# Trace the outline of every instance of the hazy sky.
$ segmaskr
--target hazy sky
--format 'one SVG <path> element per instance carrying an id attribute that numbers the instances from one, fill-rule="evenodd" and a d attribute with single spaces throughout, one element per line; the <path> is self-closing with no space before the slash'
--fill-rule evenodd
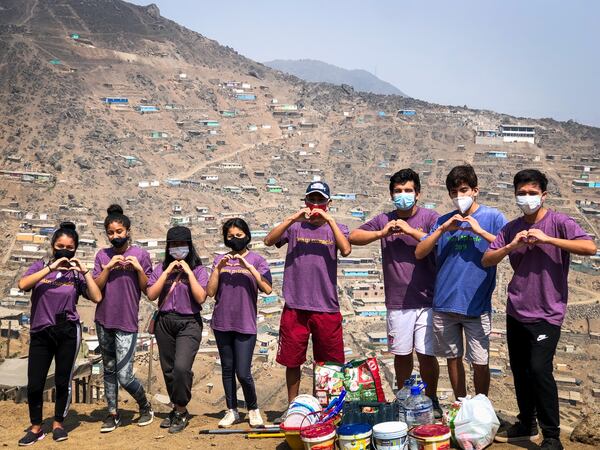
<path id="1" fill-rule="evenodd" d="M 164 16 L 225 45 L 252 59 L 262 62 L 274 59 L 316 59 L 349 69 L 367 69 L 413 97 L 437 103 L 483 108 L 525 117 L 551 117 L 561 120 L 573 119 L 586 124 L 600 126 L 600 1 L 568 0 L 410 0 L 306 0 L 298 1 L 272 0 L 212 2 L 193 0 L 154 0 Z M 135 0 L 134 3 L 145 5 L 150 1 Z"/>

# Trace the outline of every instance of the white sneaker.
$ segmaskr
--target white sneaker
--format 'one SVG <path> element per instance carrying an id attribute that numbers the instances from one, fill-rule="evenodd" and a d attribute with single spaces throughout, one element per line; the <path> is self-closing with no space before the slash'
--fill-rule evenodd
<path id="1" fill-rule="evenodd" d="M 235 409 L 229 409 L 226 413 L 224 417 L 220 420 L 219 425 L 218 423 L 219 428 L 228 428 L 237 423 L 240 421 L 239 412 Z"/>
<path id="2" fill-rule="evenodd" d="M 249 418 L 249 422 L 250 426 L 254 428 L 259 427 L 263 427 L 264 423 L 259 410 L 257 407 L 257 409 L 251 410 L 248 411 Z"/>

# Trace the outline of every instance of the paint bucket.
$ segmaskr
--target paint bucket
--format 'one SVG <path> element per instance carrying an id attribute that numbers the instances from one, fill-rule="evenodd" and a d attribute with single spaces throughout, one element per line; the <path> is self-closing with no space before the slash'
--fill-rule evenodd
<path id="1" fill-rule="evenodd" d="M 348 424 L 341 426 L 338 430 L 338 445 L 340 450 L 371 450 L 371 443 L 372 427 L 368 424 Z"/>
<path id="2" fill-rule="evenodd" d="M 314 396 L 303 394 L 296 397 L 290 404 L 284 421 L 284 425 L 289 428 L 298 428 L 304 425 L 311 425 L 316 423 L 318 419 L 318 415 L 313 413 L 320 412 L 322 408 L 319 402 Z"/>
<path id="3" fill-rule="evenodd" d="M 284 432 L 287 445 L 293 450 L 304 450 L 304 445 L 300 437 L 300 427 L 287 427 L 282 423 L 279 428 Z"/>
<path id="4" fill-rule="evenodd" d="M 408 434 L 407 436 L 408 427 L 405 422 L 392 421 L 390 422 L 385 422 L 374 425 L 372 432 L 372 441 L 374 450 L 404 450 L 406 447 Z"/>
<path id="5" fill-rule="evenodd" d="M 451 434 L 450 428 L 444 425 L 434 424 L 422 425 L 414 427 L 410 432 L 410 450 L 449 450 Z"/>
<path id="6" fill-rule="evenodd" d="M 326 423 L 313 425 L 308 427 L 303 427 L 300 432 L 300 436 L 306 450 L 335 450 L 336 426 L 331 422 Z"/>

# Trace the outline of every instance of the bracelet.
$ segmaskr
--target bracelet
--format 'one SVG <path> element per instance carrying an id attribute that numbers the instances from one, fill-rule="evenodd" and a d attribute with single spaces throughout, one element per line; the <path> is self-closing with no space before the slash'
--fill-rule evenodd
<path id="1" fill-rule="evenodd" d="M 87 275 L 90 271 L 89 269 L 87 270 L 83 273 L 82 274 L 83 276 Z"/>

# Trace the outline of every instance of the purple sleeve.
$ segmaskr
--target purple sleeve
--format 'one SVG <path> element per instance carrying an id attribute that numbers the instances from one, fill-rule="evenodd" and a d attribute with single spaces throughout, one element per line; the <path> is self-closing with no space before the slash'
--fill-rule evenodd
<path id="1" fill-rule="evenodd" d="M 39 271 L 44 267 L 45 263 L 43 260 L 38 260 L 33 263 L 27 270 L 24 274 L 23 277 L 25 277 L 33 274 Z"/>
<path id="2" fill-rule="evenodd" d="M 380 220 L 380 216 L 378 215 L 373 218 L 367 222 L 361 225 L 358 229 L 364 230 L 367 231 L 379 231 L 383 229 L 382 221 Z"/>
<path id="3" fill-rule="evenodd" d="M 197 280 L 204 290 L 205 289 L 206 289 L 208 282 L 208 274 L 206 270 L 203 266 L 198 266 L 194 271 Z"/>
<path id="4" fill-rule="evenodd" d="M 78 272 L 77 271 L 76 275 L 78 279 L 77 286 L 77 288 L 78 294 L 84 297 L 89 300 L 88 291 L 88 284 L 86 280 L 85 281 L 85 276 Z"/>
<path id="5" fill-rule="evenodd" d="M 150 287 L 156 283 L 158 279 L 161 275 L 163 271 L 161 262 L 154 267 L 154 269 L 148 278 L 147 287 Z"/>
<path id="6" fill-rule="evenodd" d="M 426 232 L 429 233 L 435 229 L 437 228 L 437 223 L 440 216 L 437 212 L 432 210 L 430 216 L 429 222 L 427 224 L 427 228 Z"/>
<path id="7" fill-rule="evenodd" d="M 507 237 L 509 231 L 509 227 L 505 225 L 501 230 L 497 233 L 496 238 L 489 246 L 488 249 L 491 250 L 496 250 L 502 248 L 506 245 Z"/>
<path id="8" fill-rule="evenodd" d="M 287 244 L 289 242 L 290 230 L 294 225 L 295 224 L 293 224 L 284 231 L 279 240 L 275 245 L 278 248 L 282 247 L 282 246 Z"/>
<path id="9" fill-rule="evenodd" d="M 347 240 L 349 236 L 349 230 L 347 226 L 343 224 L 341 224 L 336 222 L 338 226 L 338 227 L 343 234 L 346 238 Z"/>
<path id="10" fill-rule="evenodd" d="M 153 270 L 152 265 L 150 254 L 146 251 L 144 250 L 142 254 L 142 260 L 140 261 L 140 265 L 141 265 L 147 277 L 148 277 L 152 274 Z"/>
<path id="11" fill-rule="evenodd" d="M 564 239 L 573 240 L 592 240 L 591 236 L 571 217 L 565 217 L 565 220 L 561 224 L 560 228 Z"/>
<path id="12" fill-rule="evenodd" d="M 96 278 L 99 276 L 103 269 L 102 266 L 102 250 L 100 250 L 96 255 L 95 259 L 94 266 L 92 273 L 93 277 Z"/>
<path id="13" fill-rule="evenodd" d="M 260 257 L 260 258 L 256 267 L 257 271 L 261 274 L 262 277 L 272 285 L 272 276 L 270 270 L 270 268 L 267 262 L 264 258 Z"/>

